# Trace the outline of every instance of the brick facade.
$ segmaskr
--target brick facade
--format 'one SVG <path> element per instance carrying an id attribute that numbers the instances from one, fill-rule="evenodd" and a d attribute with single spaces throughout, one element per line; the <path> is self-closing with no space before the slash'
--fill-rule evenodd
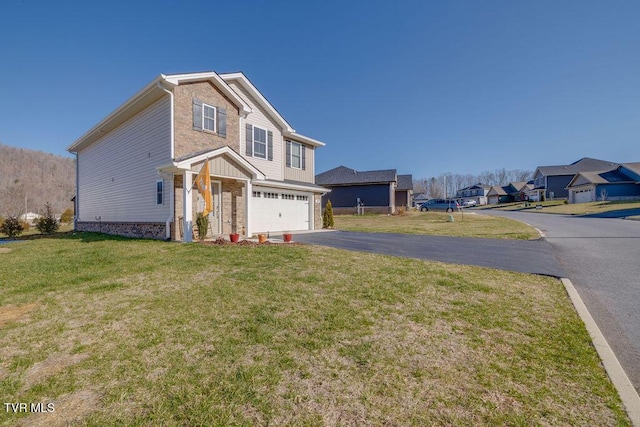
<path id="1" fill-rule="evenodd" d="M 175 143 L 175 157 L 179 158 L 192 153 L 228 146 L 240 153 L 239 128 L 239 109 L 213 85 L 209 82 L 199 82 L 182 84 L 174 88 L 174 121 Z M 226 109 L 226 138 L 207 131 L 193 130 L 193 98 L 215 107 L 221 107 Z"/>

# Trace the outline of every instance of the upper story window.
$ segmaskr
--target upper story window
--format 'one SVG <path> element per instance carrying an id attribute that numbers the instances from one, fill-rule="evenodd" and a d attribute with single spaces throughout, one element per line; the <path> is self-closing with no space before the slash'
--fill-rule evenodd
<path id="1" fill-rule="evenodd" d="M 291 141 L 286 141 L 286 166 L 288 167 L 305 170 L 306 168 L 306 150 L 305 146 L 300 143 Z"/>
<path id="2" fill-rule="evenodd" d="M 255 157 L 266 158 L 267 156 L 267 130 L 259 128 L 254 126 L 253 131 L 253 154 Z"/>
<path id="3" fill-rule="evenodd" d="M 203 109 L 202 128 L 208 131 L 215 132 L 216 130 L 215 121 L 216 123 L 216 108 L 212 106 L 202 103 Z"/>
<path id="4" fill-rule="evenodd" d="M 194 97 L 193 102 L 193 129 L 199 131 L 204 131 L 214 133 L 221 137 L 226 137 L 226 108 L 219 107 L 204 103 Z"/>
<path id="5" fill-rule="evenodd" d="M 246 124 L 245 133 L 245 152 L 247 156 L 250 156 L 265 159 L 271 161 L 273 160 L 273 133 L 267 130 L 250 124 Z"/>

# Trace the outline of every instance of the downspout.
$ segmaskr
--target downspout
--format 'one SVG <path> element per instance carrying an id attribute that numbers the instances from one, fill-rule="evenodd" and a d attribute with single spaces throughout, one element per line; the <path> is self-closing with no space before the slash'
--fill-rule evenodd
<path id="1" fill-rule="evenodd" d="M 157 82 L 157 87 L 169 94 L 170 98 L 170 156 L 172 161 L 175 159 L 175 147 L 174 110 L 174 96 L 173 92 L 168 90 L 162 86 L 161 82 Z M 170 173 L 169 196 L 169 205 L 170 212 L 165 224 L 165 240 L 171 240 L 171 224 L 174 220 L 174 174 Z"/>

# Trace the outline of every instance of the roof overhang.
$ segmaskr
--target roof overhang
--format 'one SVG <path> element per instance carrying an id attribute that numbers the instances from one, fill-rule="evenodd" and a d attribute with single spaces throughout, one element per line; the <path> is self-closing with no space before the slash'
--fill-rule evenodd
<path id="1" fill-rule="evenodd" d="M 318 185 L 300 182 L 280 181 L 265 180 L 261 181 L 254 181 L 253 185 L 274 188 L 279 188 L 291 190 L 306 191 L 325 194 L 331 192 L 331 189 L 326 188 Z"/>
<path id="2" fill-rule="evenodd" d="M 252 111 L 250 107 L 216 72 L 203 72 L 201 73 L 194 73 L 167 75 L 161 74 L 117 108 L 101 121 L 73 143 L 66 149 L 70 152 L 76 153 L 80 150 L 87 147 L 149 106 L 164 96 L 177 85 L 199 81 L 209 81 L 215 86 L 234 104 L 238 107 L 241 114 L 245 116 Z"/>
<path id="3" fill-rule="evenodd" d="M 169 164 L 161 166 L 156 168 L 159 173 L 167 172 L 172 173 L 180 173 L 191 170 L 193 165 L 222 155 L 227 155 L 248 173 L 253 179 L 263 180 L 267 177 L 259 170 L 239 154 L 229 147 L 225 146 L 220 148 L 196 154 L 190 157 L 185 158 L 179 161 L 175 161 Z"/>
<path id="4" fill-rule="evenodd" d="M 295 132 L 288 132 L 286 131 L 282 133 L 284 137 L 316 147 L 321 147 L 326 145 L 325 143 L 303 135 L 299 134 Z"/>

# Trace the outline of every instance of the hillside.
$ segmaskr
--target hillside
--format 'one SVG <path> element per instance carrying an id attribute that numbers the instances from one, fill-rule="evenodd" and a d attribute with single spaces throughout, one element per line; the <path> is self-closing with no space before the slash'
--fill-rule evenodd
<path id="1" fill-rule="evenodd" d="M 43 212 L 46 202 L 50 203 L 55 214 L 61 214 L 66 208 L 74 208 L 71 199 L 75 193 L 75 162 L 74 158 L 68 158 L 40 151 L 18 148 L 0 144 L 0 216 L 5 216 L 9 214 L 21 214 L 25 212 L 25 205 L 28 212 Z"/>

